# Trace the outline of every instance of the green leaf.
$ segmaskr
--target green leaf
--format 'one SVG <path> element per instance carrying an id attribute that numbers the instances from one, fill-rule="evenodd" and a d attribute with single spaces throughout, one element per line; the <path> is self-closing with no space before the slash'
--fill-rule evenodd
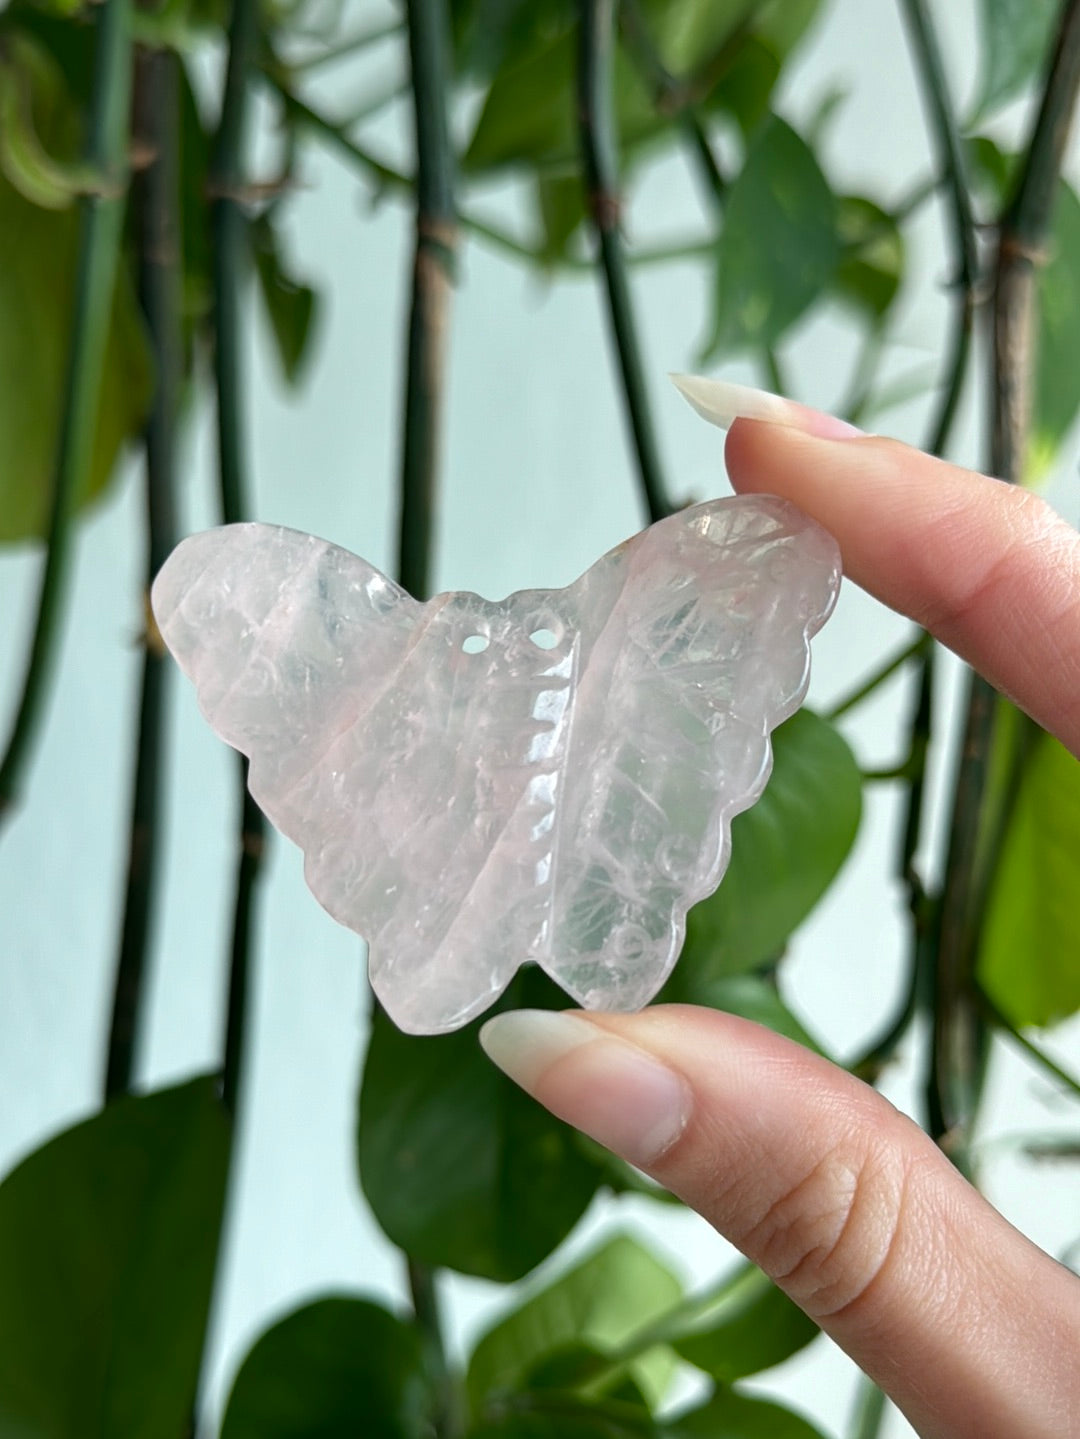
<path id="1" fill-rule="evenodd" d="M 883 318 L 896 298 L 904 272 L 905 248 L 902 234 L 893 217 L 869 199 L 857 195 L 839 199 L 837 211 L 837 233 L 841 248 L 841 257 L 833 282 L 835 292 L 877 321 Z"/>
<path id="2" fill-rule="evenodd" d="M 674 76 L 690 75 L 713 62 L 732 42 L 746 22 L 752 19 L 757 0 L 709 0 L 709 4 L 696 0 L 645 0 L 641 8 L 647 34 L 663 66 Z"/>
<path id="3" fill-rule="evenodd" d="M 668 1439 L 668 1431 L 633 1406 L 620 1404 L 614 1401 L 588 1402 L 572 1395 L 553 1395 L 540 1401 L 530 1398 L 529 1406 L 518 1405 L 497 1416 L 486 1418 L 468 1432 L 468 1439 Z"/>
<path id="4" fill-rule="evenodd" d="M 832 282 L 839 256 L 834 198 L 811 150 L 787 124 L 774 116 L 755 137 L 742 170 L 730 186 L 724 228 L 718 249 L 719 264 L 714 323 L 705 358 L 713 357 L 722 350 L 772 346 Z"/>
<path id="5" fill-rule="evenodd" d="M 825 1051 L 784 1004 L 772 977 L 758 974 L 712 974 L 696 972 L 690 975 L 685 986 L 685 995 L 670 981 L 670 1002 L 694 1003 L 734 1014 L 760 1024 L 820 1054 Z M 666 988 L 659 1002 L 668 1002 L 669 992 Z"/>
<path id="6" fill-rule="evenodd" d="M 1058 0 L 979 0 L 979 18 L 981 79 L 975 111 L 968 128 L 980 122 L 992 112 L 1022 93 L 1041 71 L 1055 20 L 1059 10 Z"/>
<path id="7" fill-rule="evenodd" d="M 467 172 L 477 172 L 513 163 L 559 160 L 570 163 L 576 156 L 574 117 L 572 95 L 573 35 L 563 30 L 498 70 L 489 91 L 461 164 Z"/>
<path id="8" fill-rule="evenodd" d="M 747 1397 L 728 1390 L 719 1390 L 705 1406 L 671 1420 L 665 1427 L 665 1439 L 824 1439 L 822 1433 L 807 1421 L 787 1408 L 768 1401 Z"/>
<path id="9" fill-rule="evenodd" d="M 1080 200 L 1067 183 L 1060 184 L 1054 215 L 1049 261 L 1038 270 L 1038 293 L 1037 346 L 1032 423 L 1024 476 L 1025 484 L 1035 484 L 1047 475 L 1080 409 Z"/>
<path id="10" fill-rule="evenodd" d="M 575 1134 L 499 1073 L 481 1051 L 477 1038 L 480 1019 L 449 1036 L 419 1037 L 401 1034 L 380 1010 L 375 1016 L 362 1086 L 359 1133 L 360 1177 L 366 1197 L 388 1237 L 419 1261 L 503 1282 L 518 1279 L 549 1255 L 576 1224 L 602 1180 L 603 1172 L 579 1146 Z M 495 1009 L 567 1007 L 567 996 L 535 967 L 526 967 L 513 981 Z"/>
<path id="11" fill-rule="evenodd" d="M 1010 192 L 1015 176 L 1017 156 L 1005 151 L 996 141 L 986 136 L 973 136 L 966 139 L 964 143 L 967 170 L 972 183 L 976 189 L 986 192 L 991 203 L 996 207 L 1001 207 Z"/>
<path id="12" fill-rule="evenodd" d="M 43 209 L 0 173 L 0 373 L 5 377 L 0 393 L 0 543 L 40 537 L 47 532 L 72 323 L 79 222 L 77 209 Z M 115 473 L 121 446 L 140 430 L 150 400 L 151 378 L 148 348 L 129 273 L 121 265 L 117 278 L 91 464 L 82 491 L 73 498 L 79 508 L 101 493 Z M 76 119 L 59 69 L 43 57 L 30 73 L 36 133 L 51 154 L 63 154 Z"/>
<path id="13" fill-rule="evenodd" d="M 686 943 L 664 997 L 674 1001 L 707 1003 L 708 987 L 716 978 L 756 970 L 777 957 L 795 928 L 806 918 L 838 873 L 853 844 L 861 814 L 861 774 L 849 747 L 834 726 L 804 708 L 773 733 L 773 773 L 759 802 L 733 820 L 731 861 L 718 891 L 689 911 Z"/>
<path id="14" fill-rule="evenodd" d="M 705 7 L 697 0 L 652 0 L 645 17 L 649 36 L 660 56 L 686 83 L 689 96 L 704 113 L 728 112 L 748 134 L 765 113 L 784 59 L 802 37 L 820 8 L 820 0 L 776 0 L 755 6 L 754 0 L 723 0 Z M 575 85 L 576 39 L 575 26 L 551 13 L 546 23 L 538 23 L 526 42 L 507 47 L 491 82 L 463 160 L 465 171 L 477 172 L 508 165 L 578 167 Z M 612 81 L 616 127 L 624 166 L 639 147 L 659 139 L 674 143 L 679 139 L 678 116 L 658 104 L 651 85 L 622 46 L 614 54 Z"/>
<path id="15" fill-rule="evenodd" d="M 39 106 L 56 116 L 63 79 L 51 58 L 30 38 L 15 32 L 0 54 L 0 171 L 22 196 L 39 207 L 60 210 L 68 208 L 78 194 L 87 189 L 90 176 L 84 165 L 57 160 L 48 150 L 38 132 L 34 111 L 36 94 Z"/>
<path id="16" fill-rule="evenodd" d="M 310 352 L 310 343 L 315 330 L 318 311 L 317 296 L 314 290 L 289 274 L 282 260 L 278 234 L 269 215 L 264 214 L 250 224 L 249 230 L 259 287 L 270 324 L 283 377 L 292 386 L 298 385 Z"/>
<path id="17" fill-rule="evenodd" d="M 617 1236 L 496 1324 L 478 1343 L 469 1362 L 466 1385 L 474 1412 L 479 1412 L 488 1397 L 521 1388 L 540 1361 L 574 1344 L 587 1346 L 609 1355 L 639 1330 L 668 1310 L 680 1298 L 680 1282 L 650 1251 L 629 1236 Z M 669 1351 L 654 1347 L 626 1363 L 625 1371 L 650 1402 L 658 1402 L 671 1375 L 673 1362 Z"/>
<path id="18" fill-rule="evenodd" d="M 820 1329 L 758 1269 L 748 1265 L 711 1305 L 696 1314 L 690 1332 L 668 1341 L 682 1357 L 723 1384 L 775 1367 L 817 1338 Z"/>
<path id="19" fill-rule="evenodd" d="M 336 1296 L 318 1300 L 292 1312 L 261 1335 L 246 1357 L 233 1384 L 221 1430 L 221 1439 L 337 1439 L 341 1436 L 363 1435 L 365 1439 L 425 1439 L 430 1434 L 431 1390 L 424 1366 L 422 1340 L 416 1329 L 374 1303 L 356 1297 Z"/>
<path id="20" fill-rule="evenodd" d="M 585 218 L 585 205 L 583 181 L 577 171 L 566 174 L 537 174 L 534 179 L 535 200 L 542 234 L 541 255 L 546 262 L 553 263 L 566 255 L 569 242 Z"/>
<path id="21" fill-rule="evenodd" d="M 1080 910 L 1076 902 L 1080 889 L 1080 762 L 1054 738 L 1040 731 L 1026 760 L 990 894 L 977 967 L 978 980 L 1000 1011 L 1016 1026 L 1043 1026 L 1080 1011 Z"/>
<path id="22" fill-rule="evenodd" d="M 202 1078 L 166 1091 L 117 1100 L 93 1118 L 66 1131 L 29 1156 L 0 1184 L 0 1434 L 27 1439 L 173 1439 L 186 1431 L 194 1401 L 215 1263 L 228 1160 L 229 1126 L 211 1078 Z"/>

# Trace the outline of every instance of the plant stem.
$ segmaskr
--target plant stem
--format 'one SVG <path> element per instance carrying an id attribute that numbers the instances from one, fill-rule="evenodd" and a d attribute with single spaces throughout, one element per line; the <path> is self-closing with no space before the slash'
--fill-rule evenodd
<path id="1" fill-rule="evenodd" d="M 949 850 L 936 944 L 936 998 L 929 1099 L 932 1127 L 937 1137 L 948 1136 L 961 1163 L 968 1148 L 985 1056 L 985 1035 L 973 979 L 981 922 L 979 900 L 986 892 L 987 878 L 978 872 L 986 814 L 986 778 L 994 727 L 996 695 L 986 681 L 973 673 L 969 682 L 962 751 L 953 805 Z M 1001 219 L 995 272 L 991 468 L 1000 478 L 1014 483 L 1020 481 L 1029 423 L 1034 343 L 1035 262 L 1047 236 L 1066 143 L 1080 87 L 1080 0 L 1065 0 L 1038 115 L 1019 170 L 1015 191 Z"/>
<path id="2" fill-rule="evenodd" d="M 958 314 L 952 333 L 951 355 L 945 371 L 947 380 L 927 448 L 934 454 L 943 454 L 953 425 L 963 387 L 972 340 L 976 288 L 979 274 L 978 240 L 959 129 L 951 102 L 941 54 L 925 0 L 901 0 L 918 62 L 918 73 L 932 122 L 931 128 L 944 178 L 952 223 Z"/>
<path id="3" fill-rule="evenodd" d="M 81 492 L 92 463 L 101 387 L 121 248 L 126 197 L 131 71 L 131 0 L 106 0 L 98 7 L 94 86 L 86 154 L 87 167 L 100 179 L 96 190 L 80 199 L 80 231 L 72 326 L 45 558 L 35 623 L 15 719 L 0 767 L 0 821 L 21 795 L 26 768 L 43 719 L 44 704 L 54 669 L 67 584 L 75 497 Z"/>
<path id="4" fill-rule="evenodd" d="M 654 108 L 662 115 L 675 117 L 693 157 L 708 198 L 722 210 L 727 187 L 701 119 L 688 97 L 686 85 L 669 71 L 653 42 L 646 19 L 637 0 L 621 0 L 618 9 L 618 25 L 626 48 L 644 80 L 652 88 Z"/>
<path id="5" fill-rule="evenodd" d="M 435 527 L 447 334 L 458 232 L 454 200 L 453 167 L 446 110 L 448 23 L 443 0 L 408 0 L 407 19 L 416 133 L 416 233 L 408 341 L 400 505 L 398 579 L 417 598 L 428 597 Z"/>
<path id="6" fill-rule="evenodd" d="M 850 1439 L 878 1439 L 886 1414 L 888 1403 L 887 1396 L 871 1379 L 861 1375 L 855 1410 L 850 1429 Z"/>
<path id="7" fill-rule="evenodd" d="M 991 468 L 997 477 L 1016 483 L 1020 481 L 1030 423 L 1035 327 L 1035 272 L 1047 240 L 1062 165 L 1080 86 L 1080 0 L 1065 0 L 1040 107 L 1015 187 L 1000 223 L 994 293 L 994 354 Z"/>
<path id="8" fill-rule="evenodd" d="M 920 629 L 915 640 L 905 645 L 873 671 L 869 677 L 830 708 L 824 717 L 833 722 L 857 707 L 874 693 L 898 671 L 910 662 L 924 654 L 930 645 L 930 636 Z"/>
<path id="9" fill-rule="evenodd" d="M 256 0 L 234 0 L 229 32 L 229 49 L 221 117 L 216 137 L 211 172 L 213 255 L 214 370 L 216 391 L 221 518 L 226 525 L 248 517 L 246 451 L 242 413 L 243 365 L 240 308 L 247 263 L 247 222 L 239 200 L 243 179 L 243 154 L 248 84 L 258 38 Z M 237 760 L 241 811 L 230 958 L 224 1046 L 222 1098 L 230 1114 L 235 1114 L 246 1035 L 254 904 L 266 840 L 266 823 L 247 789 L 247 760 Z"/>
<path id="10" fill-rule="evenodd" d="M 389 22 L 381 22 L 364 30 L 359 31 L 336 45 L 314 54 L 303 60 L 296 62 L 290 67 L 294 73 L 310 74 L 317 69 L 344 59 L 400 34 L 402 29 L 401 21 L 397 19 Z"/>
<path id="11" fill-rule="evenodd" d="M 228 32 L 228 54 L 221 114 L 213 149 L 209 180 L 212 242 L 213 367 L 217 402 L 217 436 L 221 518 L 227 525 L 247 518 L 246 445 L 242 411 L 243 367 L 240 307 L 248 260 L 247 221 L 240 204 L 248 84 L 258 40 L 258 0 L 233 0 Z M 236 1122 L 248 1023 L 254 906 L 266 840 L 266 823 L 247 790 L 247 759 L 237 756 L 240 819 L 223 1046 L 221 1102 L 232 1123 L 228 1174 L 211 1311 L 221 1302 L 221 1240 L 235 1193 Z M 196 1395 L 187 1439 L 192 1439 L 199 1431 L 199 1399 Z M 204 1330 L 201 1383 L 205 1382 L 207 1359 L 206 1341 L 210 1320 Z"/>
<path id="12" fill-rule="evenodd" d="M 454 172 L 447 117 L 448 17 L 444 0 L 407 0 L 406 14 L 415 123 L 416 167 L 416 208 L 413 280 L 409 318 L 400 492 L 398 579 L 415 598 L 426 599 L 430 591 L 432 554 L 434 546 L 448 322 L 458 234 L 454 195 Z M 448 1362 L 437 1298 L 436 1271 L 406 1254 L 408 1282 L 417 1324 L 424 1337 L 428 1365 L 436 1387 L 434 1426 L 437 1439 L 455 1439 L 463 1430 L 456 1383 Z"/>
<path id="13" fill-rule="evenodd" d="M 1065 1069 L 1039 1046 L 1023 1033 L 996 1008 L 986 996 L 980 994 L 980 1004 L 986 1014 L 1003 1033 L 1010 1039 L 1035 1063 L 1076 1097 L 1080 1097 L 1080 1079 Z"/>
<path id="14" fill-rule="evenodd" d="M 109 1037 L 104 1094 L 106 1101 L 131 1089 L 155 892 L 160 799 L 164 772 L 164 703 L 170 667 L 149 611 L 149 587 L 175 542 L 175 436 L 180 374 L 178 79 L 176 57 L 168 51 L 142 51 L 137 55 L 135 77 L 135 129 L 139 142 L 153 158 L 134 184 L 139 250 L 139 292 L 154 359 L 155 391 L 145 436 L 147 537 L 145 610 L 148 630 L 143 657 L 126 888 Z"/>
<path id="15" fill-rule="evenodd" d="M 417 1326 L 423 1335 L 428 1369 L 433 1381 L 435 1394 L 434 1430 L 439 1439 L 455 1439 L 464 1432 L 464 1415 L 458 1388 L 447 1361 L 441 1314 L 436 1285 L 437 1271 L 406 1256 L 408 1286 Z"/>
<path id="16" fill-rule="evenodd" d="M 941 54 L 925 0 L 902 0 L 950 204 L 958 304 L 945 388 L 928 445 L 934 454 L 943 451 L 954 423 L 970 351 L 974 310 L 974 293 L 979 264 L 977 238 L 955 113 L 949 94 Z M 948 1146 L 954 1159 L 966 1173 L 968 1124 L 975 1111 L 982 1075 L 980 1034 L 968 1002 L 955 983 L 955 965 L 942 905 L 930 948 L 935 974 L 933 1013 L 934 1042 L 929 1063 L 927 1094 L 929 1128 L 934 1138 Z M 921 789 L 912 792 L 905 824 L 906 873 L 913 919 L 912 962 L 906 1013 L 913 1014 L 924 946 L 918 929 L 922 895 L 912 866 L 922 805 Z M 946 886 L 955 898 L 970 878 L 973 859 L 955 828 L 949 851 Z M 929 682 L 929 669 L 923 669 L 923 685 Z"/>
<path id="17" fill-rule="evenodd" d="M 910 777 L 897 866 L 899 876 L 907 891 L 911 922 L 906 986 L 899 1008 L 883 1032 L 850 1066 L 851 1072 L 869 1083 L 875 1083 L 886 1065 L 891 1061 L 915 1014 L 923 987 L 927 953 L 928 907 L 926 895 L 915 866 L 915 860 L 922 824 L 927 760 L 931 735 L 934 680 L 934 655 L 928 636 L 924 636 L 924 647 L 921 651 L 916 698 L 909 724 L 909 757 L 907 767 Z"/>
<path id="18" fill-rule="evenodd" d="M 610 328 L 621 373 L 624 405 L 636 453 L 643 500 L 650 523 L 672 513 L 662 478 L 659 454 L 651 417 L 625 261 L 619 232 L 620 201 L 617 189 L 616 145 L 610 88 L 613 29 L 613 0 L 579 0 L 578 107 L 579 132 L 586 186 L 586 204 L 593 223 L 606 290 Z"/>

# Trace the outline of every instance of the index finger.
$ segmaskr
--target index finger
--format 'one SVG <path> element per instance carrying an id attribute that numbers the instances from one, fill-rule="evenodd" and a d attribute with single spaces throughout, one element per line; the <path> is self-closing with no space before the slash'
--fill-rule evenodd
<path id="1" fill-rule="evenodd" d="M 880 600 L 918 622 L 967 661 L 1075 753 L 1080 753 L 1080 536 L 1037 495 L 935 459 L 895 441 L 869 437 L 827 439 L 790 426 L 739 419 L 729 432 L 726 454 L 729 475 L 736 491 L 776 493 L 793 501 L 830 531 L 840 543 L 846 574 Z"/>

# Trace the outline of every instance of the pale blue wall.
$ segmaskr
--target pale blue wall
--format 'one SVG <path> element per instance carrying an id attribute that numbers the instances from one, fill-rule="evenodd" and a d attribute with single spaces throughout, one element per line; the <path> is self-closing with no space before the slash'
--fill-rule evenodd
<path id="1" fill-rule="evenodd" d="M 121 891 L 140 622 L 140 498 L 132 476 L 82 530 L 59 684 L 32 771 L 28 804 L 0 839 L 0 1169 L 95 1104 Z M 562 585 L 641 522 L 595 285 L 580 279 L 545 287 L 481 245 L 468 244 L 454 314 L 438 583 L 497 595 L 529 585 Z M 329 1285 L 358 1287 L 391 1297 L 403 1292 L 396 1254 L 382 1241 L 359 1200 L 350 1151 L 355 1088 L 363 1043 L 362 945 L 325 915 L 302 885 L 299 854 L 283 841 L 272 846 L 262 912 L 237 1240 L 218 1333 L 217 1385 L 270 1316 Z M 392 201 L 368 215 L 362 186 L 334 160 L 307 158 L 292 231 L 296 255 L 334 297 L 307 384 L 299 398 L 283 393 L 261 331 L 252 337 L 250 418 L 258 517 L 321 533 L 385 567 L 391 565 L 403 318 L 408 274 L 409 219 Z M 143 1079 L 158 1084 L 217 1062 L 231 834 L 221 817 L 233 795 L 233 763 L 198 717 L 190 693 L 178 683 L 165 902 Z M 890 1011 L 898 993 L 903 906 L 889 878 L 896 796 L 881 788 L 873 792 L 856 854 L 836 889 L 800 936 L 785 977 L 791 1001 L 837 1050 L 851 1053 Z M 839 0 L 785 88 L 784 111 L 804 116 L 836 80 L 852 87 L 828 143 L 833 182 L 899 197 L 922 168 L 925 133 L 893 0 Z M 721 435 L 700 423 L 666 383 L 665 372 L 690 365 L 710 303 L 701 269 L 684 264 L 635 276 L 657 420 L 674 491 L 701 499 L 725 492 Z M 827 702 L 904 634 L 903 624 L 850 587 L 816 647 L 812 699 Z M 1006 1158 L 990 1167 L 991 1195 L 1036 1239 L 1056 1252 L 1075 1237 L 1076 1175 L 1026 1171 Z M 948 270 L 939 216 L 918 227 L 896 370 L 939 356 Z M 807 327 L 787 353 L 802 398 L 828 407 L 842 391 L 851 342 L 829 318 Z M 845 1415 L 852 1381 L 846 1362 L 823 1346 L 782 1370 L 774 1386 L 835 1427 Z M 38 555 L 0 557 L 0 691 L 7 713 L 19 669 Z M 681 167 L 651 172 L 626 223 L 637 238 L 677 233 L 693 223 L 699 198 Z M 631 1205 L 627 1211 L 702 1280 L 716 1271 L 730 1252 L 701 1222 Z M 1031 1074 L 1009 1061 L 994 1072 L 992 1130 L 1060 1123 Z M 849 732 L 867 764 L 886 764 L 897 754 L 902 681 L 860 712 Z M 190 438 L 182 509 L 190 529 L 212 521 L 212 454 L 207 415 L 199 414 Z M 960 89 L 972 87 L 972 1 L 938 3 Z M 451 1281 L 448 1296 L 461 1334 L 473 1333 L 498 1295 L 482 1283 Z M 916 404 L 887 417 L 890 431 L 917 440 L 924 408 Z M 1061 467 L 1060 503 L 1076 518 L 1075 445 Z M 982 452 L 972 403 L 956 456 L 975 463 Z M 1080 1064 L 1080 1025 L 1056 1036 L 1060 1054 Z M 911 1088 L 912 1054 L 889 1088 L 901 1104 Z M 493 209 L 515 221 L 517 198 L 510 191 L 490 197 Z M 400 133 L 382 128 L 372 142 L 401 146 Z M 607 1221 L 599 1205 L 586 1233 Z"/>

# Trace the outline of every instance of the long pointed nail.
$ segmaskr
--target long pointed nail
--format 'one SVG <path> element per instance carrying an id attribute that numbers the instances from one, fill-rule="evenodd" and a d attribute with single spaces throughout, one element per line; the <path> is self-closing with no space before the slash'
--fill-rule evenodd
<path id="1" fill-rule="evenodd" d="M 573 1013 L 527 1010 L 502 1014 L 487 1022 L 480 1031 L 480 1042 L 490 1058 L 503 1072 L 557 1115 L 636 1166 L 646 1168 L 671 1147 L 687 1125 L 692 1099 L 685 1080 L 649 1053 Z"/>
<path id="2" fill-rule="evenodd" d="M 857 438 L 865 433 L 847 422 L 769 392 L 747 386 L 692 375 L 672 374 L 670 379 L 700 416 L 725 430 L 738 418 L 761 420 L 797 429 L 820 438 L 833 439 Z"/>

